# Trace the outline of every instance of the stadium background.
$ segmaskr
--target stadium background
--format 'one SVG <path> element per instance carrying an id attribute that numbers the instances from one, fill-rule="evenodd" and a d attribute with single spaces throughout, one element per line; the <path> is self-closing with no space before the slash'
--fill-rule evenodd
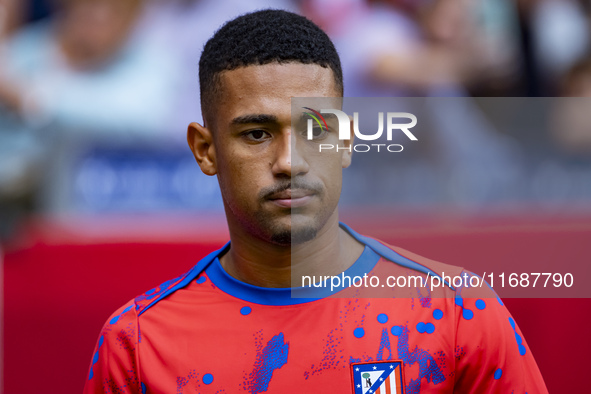
<path id="1" fill-rule="evenodd" d="M 548 126 L 541 114 L 552 113 L 532 97 L 591 96 L 589 2 L 572 0 L 386 1 L 342 0 L 264 1 L 198 0 L 103 0 L 5 1 L 0 7 L 0 221 L 3 265 L 3 393 L 76 393 L 82 390 L 96 337 L 107 316 L 127 300 L 184 271 L 228 239 L 216 179 L 203 176 L 183 142 L 186 124 L 200 118 L 196 65 L 202 45 L 219 24 L 237 14 L 267 5 L 297 10 L 316 20 L 333 37 L 342 57 L 348 96 L 464 96 L 472 109 L 483 105 L 469 97 L 527 97 L 528 112 L 475 127 L 436 126 L 450 117 L 450 112 L 431 112 L 433 136 L 425 147 L 381 168 L 390 171 L 386 177 L 377 172 L 374 161 L 360 159 L 346 172 L 342 219 L 358 231 L 446 263 L 463 266 L 475 272 L 534 272 L 541 267 L 557 272 L 577 268 L 576 284 L 591 280 L 591 131 L 585 126 L 588 100 L 578 99 L 571 114 L 583 113 L 583 120 L 565 128 Z M 589 297 L 563 298 L 566 293 L 549 293 L 540 298 L 504 298 L 534 354 L 551 393 L 587 392 L 587 362 L 590 349 L 591 304 Z M 367 194 L 384 187 L 382 180 L 389 179 L 390 188 L 368 203 Z M 61 48 L 64 62 L 57 62 L 48 48 Z"/>

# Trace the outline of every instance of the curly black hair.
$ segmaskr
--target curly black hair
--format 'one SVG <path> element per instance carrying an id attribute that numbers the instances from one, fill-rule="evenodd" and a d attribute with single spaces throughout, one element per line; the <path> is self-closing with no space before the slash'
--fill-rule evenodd
<path id="1" fill-rule="evenodd" d="M 275 62 L 281 63 L 296 62 L 307 64 L 315 64 L 332 69 L 337 89 L 343 94 L 343 80 L 341 64 L 338 54 L 332 42 L 325 32 L 307 18 L 284 10 L 267 9 L 246 14 L 228 22 L 217 31 L 206 43 L 199 62 L 199 76 L 202 111 L 204 115 L 215 99 L 219 85 L 219 73 L 250 65 L 262 65 Z"/>

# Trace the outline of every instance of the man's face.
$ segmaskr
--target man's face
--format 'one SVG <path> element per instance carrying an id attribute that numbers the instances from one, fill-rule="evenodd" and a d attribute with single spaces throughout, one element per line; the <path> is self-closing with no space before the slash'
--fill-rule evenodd
<path id="1" fill-rule="evenodd" d="M 342 151 L 338 153 L 318 152 L 318 142 L 338 144 L 338 134 L 334 130 L 323 134 L 318 140 L 307 141 L 305 125 L 292 130 L 291 97 L 336 97 L 341 95 L 335 86 L 332 70 L 316 65 L 295 63 L 273 64 L 244 67 L 222 73 L 219 97 L 210 124 L 213 143 L 215 172 L 218 176 L 230 226 L 238 225 L 249 233 L 269 242 L 285 245 L 304 242 L 313 238 L 331 217 L 337 218 L 337 204 L 340 196 L 342 179 L 342 169 L 350 164 L 350 153 Z"/>

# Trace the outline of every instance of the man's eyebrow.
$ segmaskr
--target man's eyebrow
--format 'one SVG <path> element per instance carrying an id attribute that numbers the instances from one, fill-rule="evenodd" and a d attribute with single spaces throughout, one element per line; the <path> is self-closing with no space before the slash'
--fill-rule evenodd
<path id="1" fill-rule="evenodd" d="M 278 119 L 275 115 L 261 114 L 248 114 L 250 115 L 245 115 L 234 118 L 231 122 L 232 125 L 249 124 L 256 123 L 254 124 L 273 123 L 277 123 Z"/>

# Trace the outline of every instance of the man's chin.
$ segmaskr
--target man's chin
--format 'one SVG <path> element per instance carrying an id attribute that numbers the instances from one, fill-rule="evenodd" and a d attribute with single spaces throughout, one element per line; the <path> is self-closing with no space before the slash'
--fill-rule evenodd
<path id="1" fill-rule="evenodd" d="M 274 233 L 271 237 L 271 241 L 276 244 L 288 246 L 301 244 L 313 240 L 316 236 L 319 231 L 315 228 L 309 227 L 306 227 L 295 230 L 290 230 L 282 231 Z"/>

